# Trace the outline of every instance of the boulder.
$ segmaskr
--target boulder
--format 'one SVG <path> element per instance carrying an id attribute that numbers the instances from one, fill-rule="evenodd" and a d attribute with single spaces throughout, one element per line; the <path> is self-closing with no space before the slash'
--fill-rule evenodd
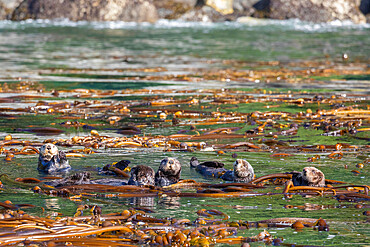
<path id="1" fill-rule="evenodd" d="M 0 21 L 2 19 L 6 19 L 7 13 L 5 8 L 3 4 L 0 2 Z"/>
<path id="2" fill-rule="evenodd" d="M 12 16 L 12 20 L 39 19 L 55 19 L 66 18 L 73 21 L 115 21 L 138 22 L 155 22 L 158 18 L 157 10 L 151 0 L 24 0 L 15 10 Z"/>
<path id="3" fill-rule="evenodd" d="M 229 19 L 227 15 L 224 15 L 217 11 L 213 8 L 205 5 L 206 6 L 198 7 L 194 8 L 187 12 L 178 19 L 185 21 L 207 22 L 216 22 L 232 20 L 234 19 Z M 231 14 L 230 17 L 234 17 Z"/>
<path id="4" fill-rule="evenodd" d="M 2 3 L 3 6 L 8 9 L 13 10 L 17 7 L 19 6 L 19 4 L 24 0 L 0 0 L 0 4 Z"/>
<path id="5" fill-rule="evenodd" d="M 231 14 L 234 12 L 233 7 L 233 0 L 207 0 L 205 1 L 206 5 L 207 5 L 213 8 L 218 12 L 224 15 Z"/>
<path id="6" fill-rule="evenodd" d="M 355 23 L 365 23 L 366 19 L 359 9 L 360 4 L 360 0 L 285 0 L 262 0 L 254 5 L 256 12 L 253 16 L 258 17 L 265 17 L 275 19 L 286 19 L 297 18 L 304 21 L 315 22 L 328 22 L 338 20 L 342 21 L 349 20 Z"/>
<path id="7" fill-rule="evenodd" d="M 8 19 L 11 15 L 16 7 L 23 1 L 21 0 L 0 0 L 0 19 Z"/>
<path id="8" fill-rule="evenodd" d="M 238 13 L 234 13 L 233 6 L 233 0 L 197 0 L 195 6 L 191 9 L 182 15 L 179 19 L 186 21 L 214 22 L 227 21 L 233 21 L 237 19 Z"/>
<path id="9" fill-rule="evenodd" d="M 162 0 L 160 1 L 155 1 L 153 2 L 156 8 L 158 13 L 159 19 L 177 19 L 184 14 L 190 10 L 194 8 L 198 1 L 194 0 Z"/>
<path id="10" fill-rule="evenodd" d="M 243 16 L 251 16 L 255 11 L 255 10 L 253 6 L 260 0 L 234 0 L 233 3 L 233 7 L 234 13 Z"/>

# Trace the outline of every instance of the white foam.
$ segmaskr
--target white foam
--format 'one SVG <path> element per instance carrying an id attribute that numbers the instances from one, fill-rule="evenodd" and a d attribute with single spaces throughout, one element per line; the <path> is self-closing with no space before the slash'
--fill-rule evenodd
<path id="1" fill-rule="evenodd" d="M 274 29 L 293 30 L 308 32 L 330 32 L 339 31 L 345 29 L 356 29 L 360 30 L 365 29 L 370 29 L 370 23 L 362 24 L 355 24 L 350 21 L 338 21 L 338 20 L 327 23 L 314 23 L 301 21 L 297 19 L 283 20 L 259 19 L 247 17 L 245 18 L 241 18 L 235 22 L 221 22 L 217 23 L 207 22 L 193 22 L 177 20 L 167 20 L 163 19 L 159 20 L 155 23 L 142 23 L 117 21 L 99 22 L 80 21 L 76 22 L 67 19 L 45 20 L 28 20 L 17 22 L 5 20 L 6 21 L 0 21 L 0 28 L 9 29 L 14 29 L 32 27 L 37 27 L 41 28 L 50 27 L 83 27 L 95 29 L 169 29 L 184 28 L 207 29 L 253 29 L 263 27 Z"/>

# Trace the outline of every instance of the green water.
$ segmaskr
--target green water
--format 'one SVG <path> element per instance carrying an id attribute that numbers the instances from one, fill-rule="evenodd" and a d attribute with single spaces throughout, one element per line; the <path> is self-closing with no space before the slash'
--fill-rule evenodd
<path id="1" fill-rule="evenodd" d="M 365 64 L 369 61 L 370 27 L 366 26 L 323 24 L 318 26 L 294 21 L 286 22 L 263 22 L 255 24 L 239 24 L 231 23 L 209 24 L 180 23 L 176 22 L 138 25 L 121 23 L 81 23 L 36 21 L 22 23 L 0 22 L 0 84 L 16 85 L 20 80 L 41 83 L 45 90 L 82 88 L 108 90 L 122 90 L 122 94 L 103 98 L 113 103 L 119 102 L 139 103 L 146 102 L 146 94 L 124 95 L 125 89 L 175 89 L 230 88 L 237 89 L 257 98 L 267 96 L 264 92 L 254 91 L 258 88 L 286 93 L 290 90 L 297 92 L 303 88 L 306 92 L 293 97 L 313 97 L 316 93 L 328 98 L 333 94 L 356 94 L 359 100 L 346 104 L 365 109 L 369 104 L 369 75 L 349 75 L 312 78 L 319 82 L 311 85 L 301 84 L 291 84 L 281 81 L 270 84 L 264 83 L 211 80 L 203 80 L 199 82 L 156 79 L 148 80 L 143 77 L 196 73 L 203 70 L 269 68 L 274 65 L 260 65 L 256 62 L 277 60 L 294 70 L 294 65 L 288 63 L 308 60 L 336 62 L 346 66 L 341 60 L 342 53 L 349 53 L 350 62 L 359 61 Z M 267 229 L 273 236 L 285 238 L 284 243 L 335 246 L 365 246 L 370 244 L 368 217 L 362 214 L 369 206 L 368 201 L 352 202 L 340 202 L 332 196 L 306 198 L 298 195 L 288 200 L 281 195 L 235 198 L 154 198 L 142 200 L 134 200 L 118 198 L 105 199 L 101 202 L 87 201 L 82 203 L 101 205 L 104 213 L 116 212 L 135 206 L 145 206 L 154 210 L 153 216 L 197 219 L 196 211 L 203 208 L 220 210 L 230 216 L 230 221 L 253 221 L 283 217 L 325 218 L 330 226 L 330 232 L 319 232 L 310 228 L 297 232 L 290 228 L 275 228 Z M 361 152 L 346 150 L 342 160 L 334 160 L 326 157 L 331 151 L 307 153 L 296 151 L 292 157 L 273 159 L 268 152 L 235 151 L 239 157 L 247 159 L 253 166 L 257 176 L 296 170 L 301 171 L 304 166 L 314 165 L 324 172 L 327 178 L 355 184 L 369 185 L 369 163 L 361 170 L 355 166 L 370 157 L 370 149 L 363 148 Z M 234 160 L 231 156 L 232 151 L 220 156 L 215 151 L 177 152 L 164 152 L 160 149 L 100 149 L 98 153 L 81 158 L 69 158 L 74 171 L 91 171 L 93 178 L 99 178 L 96 168 L 123 159 L 131 160 L 132 165 L 147 164 L 157 171 L 160 161 L 167 156 L 178 158 L 182 165 L 182 179 L 193 179 L 199 182 L 221 183 L 219 180 L 205 178 L 190 169 L 189 161 L 192 156 L 197 156 L 199 160 L 220 160 L 230 169 Z M 88 136 L 90 131 L 82 128 L 66 128 L 58 124 L 67 121 L 43 114 L 31 114 L 23 115 L 10 111 L 14 116 L 0 118 L 0 139 L 9 133 L 16 139 L 42 141 L 51 138 L 69 139 L 76 135 Z M 0 201 L 10 200 L 14 203 L 29 203 L 38 206 L 25 211 L 35 215 L 46 216 L 58 211 L 67 216 L 72 216 L 81 202 L 74 202 L 64 198 L 35 194 L 28 189 L 5 183 L 5 187 L 0 193 Z M 355 145 L 369 145 L 369 132 L 340 136 L 323 136 L 323 131 L 300 127 L 296 136 L 285 136 L 278 139 L 293 145 L 333 145 L 340 142 Z M 279 108 L 265 109 L 266 103 L 256 103 L 216 106 L 201 102 L 208 113 L 217 109 L 223 112 L 283 111 L 290 113 L 296 113 L 310 109 L 314 112 L 319 108 L 316 104 L 308 104 L 302 107 L 289 104 L 279 104 Z M 4 162 L 4 154 L 0 154 L 1 173 L 8 174 L 11 179 L 18 177 L 43 177 L 36 171 L 37 155 L 18 156 L 11 162 Z M 142 131 L 148 134 L 171 135 L 190 126 L 168 126 L 160 123 L 158 127 L 149 126 Z M 40 136 L 24 131 L 28 126 L 49 127 L 51 123 L 57 123 L 52 126 L 64 131 L 56 136 Z M 25 108 L 35 106 L 39 100 L 19 98 L 10 103 L 1 101 L 0 107 Z M 240 133 L 255 127 L 245 123 L 204 126 L 208 130 L 221 127 L 241 127 Z M 85 101 L 74 95 L 61 95 L 57 99 L 46 93 L 46 100 Z M 97 126 L 99 133 L 110 136 L 118 136 L 116 127 Z M 99 124 L 106 123 L 104 114 L 91 118 L 77 120 L 89 124 Z M 130 123 L 145 124 L 149 119 L 127 117 L 121 120 L 120 125 Z M 253 236 L 264 229 L 251 229 L 237 232 L 239 236 Z M 209 146 L 230 142 L 228 140 L 205 140 Z M 316 154 L 321 155 L 321 159 L 312 164 L 306 160 Z M 145 72 L 141 69 L 162 67 L 166 70 L 155 72 Z M 165 99 L 173 97 L 171 91 L 157 96 Z M 233 67 L 227 60 L 243 61 Z M 320 109 L 332 109 L 330 103 L 321 105 Z M 200 104 L 196 109 L 183 105 L 180 109 L 200 110 Z M 0 99 L 17 94 L 0 93 Z M 265 191 L 281 193 L 272 186 Z M 247 140 L 259 144 L 263 138 Z M 363 128 L 369 127 L 368 120 L 363 120 Z M 360 175 L 354 175 L 351 170 L 360 170 Z M 362 209 L 354 208 L 357 203 L 364 205 Z M 76 148 L 60 147 L 66 151 Z M 251 246 L 264 246 L 261 242 Z M 296 206 L 307 206 L 303 210 Z M 45 214 L 40 208 L 45 207 Z"/>

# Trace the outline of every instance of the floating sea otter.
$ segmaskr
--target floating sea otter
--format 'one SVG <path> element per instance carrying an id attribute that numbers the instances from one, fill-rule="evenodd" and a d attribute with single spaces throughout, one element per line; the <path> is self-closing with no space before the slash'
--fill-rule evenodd
<path id="1" fill-rule="evenodd" d="M 155 173 L 153 169 L 151 167 L 143 165 L 137 165 L 131 169 L 131 176 L 128 182 L 129 185 L 134 185 L 138 186 L 143 185 L 154 185 L 155 183 Z"/>
<path id="2" fill-rule="evenodd" d="M 156 174 L 155 175 L 155 185 L 158 186 L 167 186 L 176 183 L 180 180 L 181 169 L 181 165 L 179 161 L 177 159 L 168 157 L 161 161 L 159 168 Z"/>
<path id="3" fill-rule="evenodd" d="M 216 161 L 209 161 L 198 164 L 200 163 L 196 157 L 192 157 L 190 161 L 191 167 L 196 169 L 199 173 L 205 176 L 211 177 L 220 178 L 227 181 L 242 182 L 249 183 L 254 177 L 254 172 L 253 168 L 249 163 L 249 162 L 243 159 L 237 159 L 234 164 L 234 169 L 233 171 L 225 169 L 223 163 Z"/>
<path id="4" fill-rule="evenodd" d="M 62 151 L 58 151 L 58 149 L 54 144 L 48 143 L 44 145 L 40 148 L 40 150 L 38 164 L 38 170 L 43 172 L 50 173 L 61 172 L 65 172 L 69 170 L 71 168 L 64 152 Z"/>
<path id="5" fill-rule="evenodd" d="M 58 179 L 46 182 L 45 184 L 50 185 L 57 188 L 60 187 L 77 185 L 90 184 L 98 184 L 114 186 L 120 186 L 127 185 L 127 180 L 123 179 L 109 178 L 105 178 L 93 180 L 90 180 L 91 176 L 92 175 L 88 172 L 79 172 L 62 179 Z"/>
<path id="6" fill-rule="evenodd" d="M 323 172 L 322 172 L 318 169 L 314 167 L 305 167 L 302 172 L 292 172 L 292 179 L 294 186 L 307 186 L 324 187 L 325 185 L 325 177 Z"/>

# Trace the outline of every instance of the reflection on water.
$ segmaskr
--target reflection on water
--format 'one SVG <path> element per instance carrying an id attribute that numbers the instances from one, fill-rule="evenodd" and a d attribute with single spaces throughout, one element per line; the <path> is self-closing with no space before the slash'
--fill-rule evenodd
<path id="1" fill-rule="evenodd" d="M 45 199 L 45 206 L 47 210 L 56 211 L 56 210 L 60 210 L 61 208 L 61 206 L 59 204 L 59 199 L 57 198 L 52 198 L 48 199 Z"/>
<path id="2" fill-rule="evenodd" d="M 153 197 L 134 197 L 130 199 L 130 205 L 141 207 L 154 207 L 155 202 L 155 198 Z"/>
<path id="3" fill-rule="evenodd" d="M 161 196 L 158 201 L 158 205 L 167 209 L 179 209 L 181 205 L 180 202 L 180 197 L 175 197 Z"/>

